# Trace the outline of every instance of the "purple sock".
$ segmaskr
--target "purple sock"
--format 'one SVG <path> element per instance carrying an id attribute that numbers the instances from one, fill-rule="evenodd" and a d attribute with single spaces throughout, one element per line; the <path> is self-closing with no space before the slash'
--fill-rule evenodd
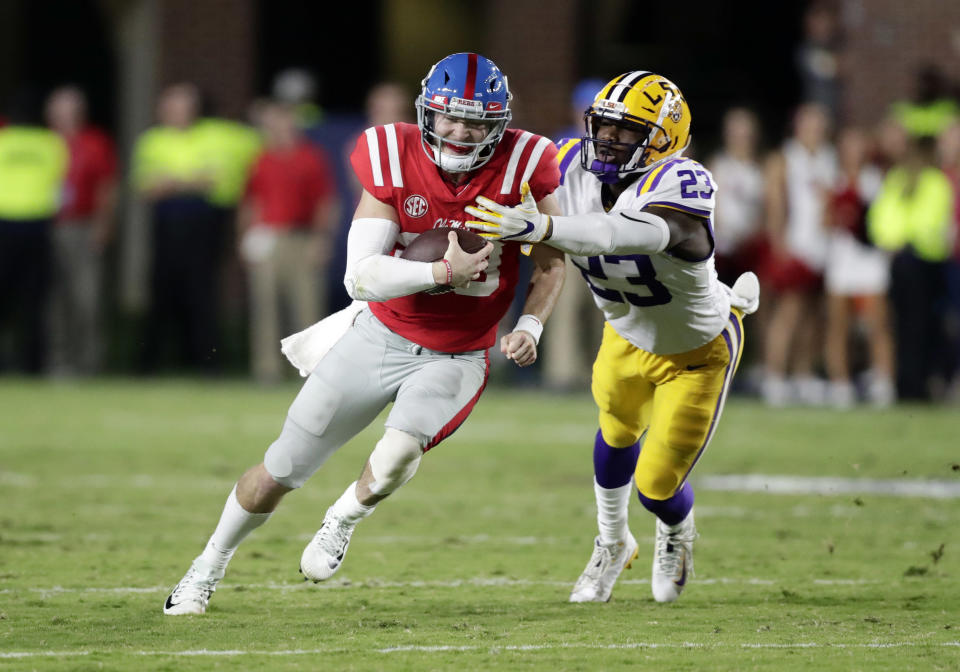
<path id="1" fill-rule="evenodd" d="M 596 482 L 603 488 L 612 489 L 621 487 L 631 482 L 640 450 L 638 442 L 630 446 L 622 448 L 616 448 L 611 446 L 604 441 L 601 431 L 599 429 L 596 435 L 593 457 Z"/>
<path id="2" fill-rule="evenodd" d="M 645 508 L 656 515 L 662 522 L 668 525 L 676 525 L 686 518 L 694 504 L 694 491 L 689 482 L 685 482 L 673 496 L 665 500 L 654 500 L 646 497 L 638 491 L 638 497 Z"/>

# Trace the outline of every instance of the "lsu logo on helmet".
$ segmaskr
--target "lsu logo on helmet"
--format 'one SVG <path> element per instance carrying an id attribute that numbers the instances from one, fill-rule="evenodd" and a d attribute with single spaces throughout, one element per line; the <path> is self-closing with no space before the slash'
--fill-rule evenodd
<path id="1" fill-rule="evenodd" d="M 598 176 L 601 181 L 612 183 L 622 180 L 632 174 L 642 173 L 685 150 L 689 143 L 691 118 L 689 107 L 678 87 L 665 77 L 646 71 L 632 71 L 621 75 L 608 82 L 597 94 L 593 102 L 584 114 L 586 134 L 581 145 L 581 161 L 584 168 Z M 599 120 L 610 121 L 640 133 L 641 140 L 629 146 L 596 138 Z M 603 145 L 628 150 L 626 160 L 620 163 L 610 163 L 597 159 L 597 149 Z"/>

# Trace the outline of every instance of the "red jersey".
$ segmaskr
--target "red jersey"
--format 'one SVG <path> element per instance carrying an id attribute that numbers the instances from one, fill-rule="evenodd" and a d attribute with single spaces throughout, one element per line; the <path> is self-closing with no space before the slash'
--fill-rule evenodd
<path id="1" fill-rule="evenodd" d="M 116 172 L 116 158 L 113 144 L 110 138 L 100 130 L 88 126 L 70 137 L 63 137 L 69 151 L 69 164 L 64 183 L 63 198 L 59 219 L 67 221 L 87 219 L 95 213 L 97 206 L 97 194 L 105 182 L 113 180 Z"/>
<path id="2" fill-rule="evenodd" d="M 247 188 L 247 195 L 254 198 L 258 204 L 260 223 L 283 229 L 302 228 L 311 224 L 318 203 L 332 195 L 335 187 L 333 174 L 325 152 L 306 141 L 302 141 L 289 150 L 266 149 L 257 157 Z"/>
<path id="3" fill-rule="evenodd" d="M 359 138 L 351 157 L 351 163 L 364 189 L 379 200 L 395 208 L 400 218 L 400 241 L 393 253 L 397 253 L 417 235 L 432 228 L 450 226 L 463 228 L 468 217 L 463 209 L 482 195 L 503 205 L 520 204 L 520 185 L 528 181 L 533 195 L 538 202 L 557 188 L 559 177 L 555 146 L 549 139 L 521 130 L 507 129 L 489 161 L 471 174 L 467 183 L 455 186 L 444 180 L 439 169 L 426 154 L 421 144 L 421 132 L 416 124 L 397 123 L 367 129 Z M 421 293 L 369 304 L 371 311 L 391 330 L 429 349 L 445 352 L 459 352 L 489 348 L 494 344 L 498 323 L 510 306 L 518 276 L 520 244 L 496 242 L 486 272 L 468 287 L 437 295 Z"/>

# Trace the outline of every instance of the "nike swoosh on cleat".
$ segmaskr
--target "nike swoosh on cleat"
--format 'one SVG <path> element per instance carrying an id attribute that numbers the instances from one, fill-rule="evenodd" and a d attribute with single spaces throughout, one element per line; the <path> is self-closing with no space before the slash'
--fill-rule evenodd
<path id="1" fill-rule="evenodd" d="M 517 233 L 502 237 L 502 239 L 506 239 L 523 236 L 533 232 L 535 227 L 533 223 L 525 220 L 526 227 L 525 230 Z"/>
<path id="2" fill-rule="evenodd" d="M 171 601 L 172 595 L 170 595 L 166 600 L 165 605 L 165 609 L 169 609 L 173 608 L 178 605 L 176 604 Z"/>
<path id="3" fill-rule="evenodd" d="M 682 567 L 681 577 L 673 582 L 679 587 L 684 587 L 687 575 L 686 558 L 684 557 Z"/>

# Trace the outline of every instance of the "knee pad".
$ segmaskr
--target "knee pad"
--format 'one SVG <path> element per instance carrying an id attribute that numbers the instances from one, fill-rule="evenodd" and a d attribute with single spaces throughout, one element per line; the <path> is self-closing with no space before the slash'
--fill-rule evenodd
<path id="1" fill-rule="evenodd" d="M 368 488 L 375 495 L 387 495 L 393 492 L 410 480 L 417 471 L 423 452 L 420 442 L 411 435 L 396 429 L 387 428 L 383 437 L 377 444 L 369 459 L 373 481 Z"/>
<path id="2" fill-rule="evenodd" d="M 681 478 L 675 473 L 671 471 L 658 473 L 652 473 L 648 470 L 638 468 L 635 474 L 635 483 L 638 490 L 643 496 L 653 500 L 664 500 L 668 499 L 674 495 L 681 482 Z"/>
<path id="3" fill-rule="evenodd" d="M 264 464 L 267 471 L 277 483 L 292 489 L 300 488 L 312 474 L 316 472 L 339 446 L 306 430 L 288 416 L 284 424 L 280 435 L 268 449 L 264 457 Z"/>
<path id="4" fill-rule="evenodd" d="M 608 414 L 601 414 L 599 421 L 602 437 L 607 444 L 614 448 L 625 448 L 630 446 L 638 440 L 638 434 L 634 428 L 628 426 L 612 415 Z"/>

